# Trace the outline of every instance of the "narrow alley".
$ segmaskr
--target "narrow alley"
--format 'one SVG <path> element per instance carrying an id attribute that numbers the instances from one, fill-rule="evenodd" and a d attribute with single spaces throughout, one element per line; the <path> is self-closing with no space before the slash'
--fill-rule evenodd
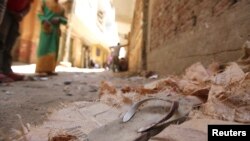
<path id="1" fill-rule="evenodd" d="M 198 0 L 18 0 L 0 0 L 0 141 L 204 141 L 227 140 L 231 139 L 243 141 L 250 141 L 250 0 L 214 0 L 210 1 Z"/>
<path id="2" fill-rule="evenodd" d="M 6 84 L 1 84 L 0 107 L 0 126 L 1 136 L 6 135 L 11 135 L 13 129 L 20 129 L 20 122 L 17 114 L 19 114 L 22 118 L 23 123 L 27 123 L 35 127 L 37 126 L 41 126 L 44 121 L 48 118 L 50 114 L 66 107 L 72 103 L 77 102 L 81 103 L 87 102 L 91 103 L 98 102 L 99 95 L 101 82 L 108 82 L 114 84 L 115 87 L 120 88 L 127 85 L 138 85 L 151 81 L 145 79 L 142 77 L 124 77 L 127 75 L 118 74 L 114 76 L 111 71 L 109 71 L 102 69 L 87 69 L 71 68 L 62 66 L 58 66 L 56 70 L 60 73 L 56 76 L 50 77 L 38 77 L 28 74 L 26 80 L 21 82 L 12 83 Z M 17 65 L 12 67 L 15 72 L 26 70 L 26 72 L 34 72 L 34 65 Z M 66 116 L 65 114 L 60 116 Z M 64 125 L 62 123 L 62 128 Z"/>

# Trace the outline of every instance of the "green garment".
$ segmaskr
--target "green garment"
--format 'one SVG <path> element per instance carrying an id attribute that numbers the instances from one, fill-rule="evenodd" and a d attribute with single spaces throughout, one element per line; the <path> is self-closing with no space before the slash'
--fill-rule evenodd
<path id="1" fill-rule="evenodd" d="M 58 51 L 59 47 L 60 29 L 60 24 L 65 24 L 68 22 L 67 21 L 63 16 L 63 11 L 60 13 L 56 13 L 49 9 L 46 5 L 45 0 L 43 0 L 43 8 L 42 6 L 43 13 L 38 15 L 40 20 L 41 20 L 41 26 L 40 39 L 38 48 L 37 53 L 38 59 L 37 57 L 36 68 L 36 73 L 50 73 L 55 72 L 55 68 L 57 64 Z M 45 30 L 44 27 L 44 22 L 49 23 L 50 30 Z M 51 24 L 53 23 L 51 22 L 53 18 L 59 18 L 59 22 L 55 24 Z"/>
<path id="2" fill-rule="evenodd" d="M 44 0 L 43 1 L 43 14 L 39 14 L 38 16 L 41 21 L 42 24 L 45 21 L 51 21 L 53 17 L 54 18 L 56 17 L 60 18 L 60 24 L 52 24 L 51 23 L 52 29 L 51 33 L 46 33 L 43 28 L 41 28 L 40 39 L 38 51 L 38 57 L 39 57 L 52 53 L 56 53 L 56 57 L 57 56 L 59 45 L 59 39 L 60 37 L 59 30 L 61 22 L 63 24 L 67 24 L 67 20 L 63 17 L 63 13 L 55 13 L 47 7 Z M 43 27 L 42 25 L 41 27 Z"/>

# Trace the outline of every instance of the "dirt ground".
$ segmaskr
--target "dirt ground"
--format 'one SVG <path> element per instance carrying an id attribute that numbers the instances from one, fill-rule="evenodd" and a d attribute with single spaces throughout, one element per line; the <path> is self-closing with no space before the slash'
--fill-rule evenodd
<path id="1" fill-rule="evenodd" d="M 5 134 L 9 134 L 12 128 L 18 128 L 18 119 L 16 114 L 20 114 L 22 117 L 24 123 L 30 123 L 32 126 L 41 125 L 53 111 L 60 109 L 66 104 L 78 101 L 94 101 L 98 100 L 99 87 L 101 82 L 104 81 L 112 82 L 117 88 L 121 87 L 127 84 L 137 85 L 145 83 L 146 80 L 139 77 L 134 77 L 133 79 L 126 77 L 122 74 L 114 74 L 110 71 L 104 70 L 92 70 L 76 69 L 61 67 L 59 72 L 57 76 L 47 77 L 40 79 L 27 79 L 26 81 L 16 82 L 8 84 L 0 84 L 0 132 Z M 14 71 L 22 73 L 23 72 L 29 72 L 32 74 L 26 74 L 29 76 L 35 76 L 31 73 L 34 71 L 34 66 L 29 65 L 25 66 L 18 66 L 14 67 Z"/>
<path id="2" fill-rule="evenodd" d="M 199 132 L 190 133 L 192 136 L 196 136 L 199 141 L 206 140 L 207 130 L 208 123 L 229 124 L 249 123 L 250 119 L 249 106 L 249 85 L 250 77 L 249 73 L 245 73 L 237 63 L 233 62 L 229 63 L 221 70 L 216 62 L 206 69 L 199 61 L 186 69 L 184 75 L 163 77 L 153 72 L 145 72 L 140 74 L 114 73 L 108 70 L 100 69 L 82 69 L 59 66 L 57 68 L 58 75 L 49 77 L 36 77 L 34 74 L 35 65 L 25 65 L 13 66 L 14 71 L 20 73 L 27 72 L 25 81 L 18 82 L 0 85 L 0 141 L 7 141 L 15 139 L 24 139 L 32 141 L 47 141 L 52 137 L 58 133 L 63 134 L 60 130 L 73 135 L 82 140 L 88 139 L 92 140 L 96 133 L 99 135 L 98 130 L 102 130 L 103 125 L 109 125 L 113 128 L 115 119 L 121 118 L 124 113 L 131 104 L 146 98 L 161 98 L 176 101 L 181 105 L 194 108 L 187 114 L 191 120 L 190 125 L 194 125 L 188 129 L 182 129 L 182 124 L 173 127 L 174 135 L 178 135 L 180 131 L 187 132 L 198 130 Z M 163 131 L 162 135 L 168 139 L 172 137 L 167 136 L 168 130 L 173 130 L 168 128 Z M 199 118 L 203 120 L 198 124 L 202 129 L 196 129 L 196 123 Z M 112 140 L 105 133 L 106 141 Z M 178 141 L 186 140 L 184 136 L 178 139 Z M 182 108 L 177 108 L 179 113 L 183 113 Z M 152 109 L 153 116 L 156 112 Z M 159 106 L 158 100 L 155 104 Z M 134 137 L 131 133 L 129 137 Z M 101 136 L 97 138 L 103 140 Z M 157 121 L 160 119 L 151 119 Z M 30 126 L 26 126 L 28 122 Z M 184 115 L 186 114 L 184 109 Z"/>

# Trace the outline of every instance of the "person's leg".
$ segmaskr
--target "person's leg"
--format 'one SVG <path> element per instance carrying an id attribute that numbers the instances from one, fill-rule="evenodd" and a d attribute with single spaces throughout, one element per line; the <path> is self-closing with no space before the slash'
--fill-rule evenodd
<path id="1" fill-rule="evenodd" d="M 8 16 L 8 15 L 5 14 L 2 24 L 0 26 L 0 72 L 3 72 L 4 66 L 3 67 L 4 57 L 4 53 L 6 49 L 6 42 L 10 27 L 10 20 Z"/>
<path id="2" fill-rule="evenodd" d="M 114 59 L 114 64 L 115 72 L 119 72 L 120 71 L 119 68 L 119 60 L 118 56 L 115 56 Z"/>
<path id="3" fill-rule="evenodd" d="M 5 14 L 4 18 L 3 19 L 2 24 L 0 24 L 0 82 L 9 82 L 13 81 L 12 79 L 7 77 L 7 76 L 3 74 L 4 72 L 4 66 L 5 68 L 4 64 L 5 60 L 4 60 L 5 58 L 4 57 L 6 48 L 6 44 L 7 38 L 9 31 L 10 27 L 11 23 L 10 25 L 10 20 L 9 16 Z"/>
<path id="4" fill-rule="evenodd" d="M 5 75 L 0 73 L 0 83 L 4 83 L 13 82 L 15 81 L 9 77 Z"/>
<path id="5" fill-rule="evenodd" d="M 14 45 L 18 36 L 19 36 L 19 22 L 17 21 L 9 14 L 8 16 L 10 17 L 10 29 L 8 34 L 7 35 L 6 41 L 5 45 L 6 44 L 3 54 L 3 60 L 4 58 L 3 65 L 3 73 L 9 77 L 16 81 L 21 80 L 23 80 L 23 77 L 24 76 L 13 73 L 12 68 L 11 70 L 12 60 L 12 56 L 11 52 Z M 7 12 L 6 14 L 8 14 Z"/>
<path id="6" fill-rule="evenodd" d="M 14 45 L 18 36 L 19 36 L 19 23 L 16 21 L 12 19 L 11 21 L 10 28 L 6 41 L 6 48 L 5 48 L 3 57 L 4 59 L 3 63 L 4 69 L 4 73 L 12 73 L 11 64 L 12 66 L 12 56 L 11 52 Z"/>

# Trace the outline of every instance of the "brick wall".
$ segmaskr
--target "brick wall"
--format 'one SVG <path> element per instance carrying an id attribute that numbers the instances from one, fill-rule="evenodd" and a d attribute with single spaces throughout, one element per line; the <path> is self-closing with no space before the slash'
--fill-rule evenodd
<path id="1" fill-rule="evenodd" d="M 151 9 L 150 16 L 151 14 L 150 27 L 148 50 L 148 60 L 147 58 L 148 69 L 157 71 L 162 74 L 173 73 L 180 73 L 188 66 L 195 62 L 200 61 L 205 65 L 206 65 L 213 61 L 225 62 L 237 59 L 241 53 L 240 48 L 243 43 L 250 38 L 250 0 L 150 0 Z"/>

